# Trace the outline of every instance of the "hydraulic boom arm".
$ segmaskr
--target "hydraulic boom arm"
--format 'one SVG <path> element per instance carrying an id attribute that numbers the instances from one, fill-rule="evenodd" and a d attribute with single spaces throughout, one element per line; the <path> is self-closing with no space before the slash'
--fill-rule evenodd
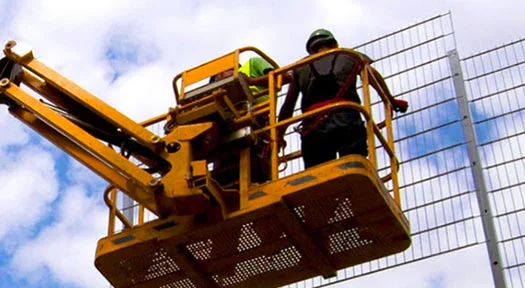
<path id="1" fill-rule="evenodd" d="M 203 123 L 178 127 L 164 137 L 157 135 L 130 119 L 96 97 L 34 58 L 32 51 L 13 41 L 9 41 L 4 48 L 5 57 L 0 62 L 0 103 L 7 105 L 11 114 L 72 156 L 152 212 L 159 216 L 166 216 L 172 214 L 193 214 L 205 212 L 210 197 L 205 196 L 200 189 L 194 189 L 192 183 L 199 178 L 206 177 L 207 172 L 205 161 L 192 161 L 192 151 L 191 146 L 202 139 L 202 135 L 211 132 L 214 128 L 212 123 Z M 28 87 L 51 103 L 40 101 L 24 90 L 22 84 Z"/>

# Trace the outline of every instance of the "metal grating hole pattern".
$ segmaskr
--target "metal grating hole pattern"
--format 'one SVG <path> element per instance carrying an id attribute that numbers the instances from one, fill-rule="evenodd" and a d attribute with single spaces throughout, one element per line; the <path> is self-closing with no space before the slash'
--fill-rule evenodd
<path id="1" fill-rule="evenodd" d="M 274 269 L 277 270 L 282 270 L 296 266 L 300 263 L 302 257 L 298 250 L 293 246 L 282 250 L 277 254 L 271 257 L 274 265 Z"/>
<path id="2" fill-rule="evenodd" d="M 114 263 L 116 269 L 127 276 L 124 281 L 126 281 L 127 285 L 134 284 L 158 278 L 180 271 L 180 268 L 172 257 L 165 250 L 160 247 L 156 247 L 150 254 L 139 254 L 132 257 L 120 259 L 117 263 Z"/>
<path id="3" fill-rule="evenodd" d="M 147 280 L 155 279 L 181 270 L 174 260 L 169 256 L 167 252 L 161 248 L 155 252 L 152 261 L 152 263 L 149 267 L 144 277 L 146 281 Z"/>
<path id="4" fill-rule="evenodd" d="M 195 259 L 203 261 L 203 260 L 207 260 L 211 258 L 212 251 L 213 247 L 213 242 L 211 239 L 195 242 L 187 245 L 185 246 Z"/>
<path id="5" fill-rule="evenodd" d="M 253 227 L 253 222 L 251 222 L 243 225 L 241 229 L 241 234 L 239 239 L 239 243 L 237 249 L 240 252 L 248 250 L 259 246 L 262 244 L 262 240 L 256 232 Z"/>
<path id="6" fill-rule="evenodd" d="M 351 250 L 358 249 L 365 246 L 372 244 L 373 242 L 372 240 L 364 238 L 359 234 L 359 228 L 352 228 L 347 230 L 329 235 L 329 241 L 328 246 L 330 254 L 335 254 Z"/>
<path id="7" fill-rule="evenodd" d="M 342 197 L 332 191 L 332 187 L 326 187 L 324 193 L 318 195 L 318 197 L 304 197 L 300 196 L 288 198 L 292 208 L 298 220 L 302 222 L 307 232 L 308 231 L 314 231 L 320 229 L 329 225 L 354 218 L 358 213 L 353 209 L 351 195 L 346 195 Z M 343 183 L 348 189 L 348 191 L 352 191 L 350 183 Z"/>
<path id="8" fill-rule="evenodd" d="M 203 262 L 211 261 L 236 255 L 240 252 L 244 252 L 268 244 L 272 243 L 279 239 L 282 239 L 284 232 L 282 225 L 280 225 L 275 215 L 269 215 L 262 218 L 242 223 L 238 226 L 234 226 L 207 234 L 200 235 L 201 239 L 196 239 L 192 242 L 185 244 L 187 249 L 196 261 Z"/>
<path id="9" fill-rule="evenodd" d="M 128 278 L 128 283 L 133 284 L 137 283 L 139 277 L 141 276 L 136 274 L 139 269 L 135 269 L 139 266 L 134 263 L 142 263 L 145 259 L 145 257 L 136 257 L 132 258 L 129 258 L 123 259 L 118 262 L 118 266 L 120 271 L 125 271 L 129 273 L 131 270 L 131 272 Z"/>
<path id="10" fill-rule="evenodd" d="M 333 216 L 329 218 L 328 223 L 329 224 L 337 223 L 338 222 L 349 219 L 355 216 L 351 208 L 352 202 L 351 204 L 350 198 L 346 197 L 342 200 L 336 197 L 335 202 L 340 202 L 335 211 Z"/>
<path id="11" fill-rule="evenodd" d="M 171 283 L 160 286 L 159 288 L 198 288 L 194 284 L 190 279 L 185 279 L 177 281 Z"/>
<path id="12" fill-rule="evenodd" d="M 234 272 L 232 276 L 213 275 L 212 278 L 220 287 L 227 287 L 234 286 L 261 274 L 273 271 L 278 271 L 297 266 L 301 263 L 302 256 L 295 246 L 291 246 L 280 250 L 279 252 L 273 255 L 264 255 L 240 262 L 235 265 Z"/>
<path id="13" fill-rule="evenodd" d="M 293 210 L 296 215 L 297 215 L 301 222 L 306 222 L 305 208 L 305 206 L 303 205 L 299 205 L 301 206 L 294 207 Z"/>

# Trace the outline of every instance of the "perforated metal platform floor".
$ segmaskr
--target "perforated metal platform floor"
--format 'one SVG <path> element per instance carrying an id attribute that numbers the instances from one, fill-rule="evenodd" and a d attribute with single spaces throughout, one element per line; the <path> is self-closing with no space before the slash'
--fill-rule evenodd
<path id="1" fill-rule="evenodd" d="M 410 246 L 408 222 L 372 170 L 367 160 L 356 156 L 350 156 L 263 186 L 251 194 L 247 209 L 232 214 L 228 220 L 211 226 L 198 225 L 190 221 L 172 218 L 157 220 L 100 240 L 95 263 L 100 272 L 116 287 L 155 287 L 166 288 L 199 287 L 277 287 L 319 275 L 330 276 L 337 270 L 403 251 Z"/>

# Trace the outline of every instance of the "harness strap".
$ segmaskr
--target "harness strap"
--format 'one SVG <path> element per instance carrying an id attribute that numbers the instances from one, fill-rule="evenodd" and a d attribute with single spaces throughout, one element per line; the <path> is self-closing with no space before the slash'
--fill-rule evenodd
<path id="1" fill-rule="evenodd" d="M 350 72 L 344 84 L 338 91 L 335 97 L 327 100 L 312 104 L 304 111 L 307 112 L 311 111 L 317 108 L 323 107 L 330 104 L 349 101 L 343 98 L 343 96 L 357 76 L 358 71 L 362 70 L 363 65 L 360 62 L 355 64 L 353 68 Z M 294 130 L 302 136 L 305 136 L 316 128 L 320 124 L 327 119 L 326 114 L 316 117 L 311 124 L 306 126 L 300 125 Z M 312 68 L 313 73 L 316 77 L 319 75 L 316 69 Z M 335 56 L 332 65 L 331 73 L 333 73 L 334 66 L 336 57 Z"/>
<path id="2" fill-rule="evenodd" d="M 313 63 L 309 63 L 309 67 L 311 68 L 312 73 L 313 73 L 315 78 L 318 78 L 322 77 L 318 72 Z M 333 74 L 333 69 L 334 71 L 336 61 L 339 54 L 336 54 L 332 60 L 331 64 L 331 68 L 328 74 Z"/>

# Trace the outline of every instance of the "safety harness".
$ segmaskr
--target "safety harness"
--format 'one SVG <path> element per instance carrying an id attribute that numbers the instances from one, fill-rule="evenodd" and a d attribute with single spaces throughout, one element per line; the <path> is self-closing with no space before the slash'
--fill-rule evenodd
<path id="1" fill-rule="evenodd" d="M 365 66 L 360 62 L 356 62 L 344 83 L 337 91 L 337 92 L 333 98 L 318 102 L 308 106 L 303 113 L 328 105 L 341 102 L 349 102 L 352 100 L 344 99 L 343 96 L 357 76 L 357 73 Z M 314 89 L 320 90 L 324 88 L 328 90 L 337 90 L 333 88 L 338 86 L 337 80 L 333 72 L 338 55 L 335 55 L 331 64 L 332 66 L 330 72 L 325 75 L 321 75 L 311 62 L 309 65 L 315 78 Z M 305 120 L 299 125 L 293 129 L 302 136 L 306 136 L 308 134 L 321 124 L 328 120 L 329 114 L 324 114 L 314 118 L 312 122 L 305 125 Z"/>

